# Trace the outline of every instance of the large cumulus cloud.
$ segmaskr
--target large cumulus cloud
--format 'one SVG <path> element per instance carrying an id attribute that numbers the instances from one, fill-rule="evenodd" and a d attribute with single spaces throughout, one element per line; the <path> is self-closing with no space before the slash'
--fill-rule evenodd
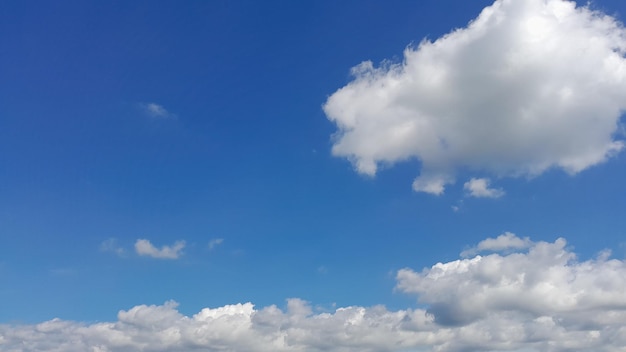
<path id="1" fill-rule="evenodd" d="M 257 309 L 250 302 L 205 309 L 190 317 L 179 313 L 175 301 L 156 306 L 140 305 L 119 313 L 117 321 L 87 324 L 56 319 L 34 325 L 0 325 L 0 351 L 111 352 L 158 351 L 306 352 L 329 351 L 345 352 L 468 351 L 624 351 L 626 337 L 626 261 L 611 258 L 607 251 L 593 259 L 580 262 L 562 237 L 551 242 L 535 242 L 507 232 L 495 238 L 486 239 L 462 254 L 463 259 L 437 264 L 419 271 L 403 269 L 397 272 L 397 290 L 416 296 L 424 308 L 390 311 L 383 306 L 365 307 L 352 306 L 325 313 L 315 312 L 308 303 L 300 299 L 290 299 L 284 309 L 274 306 Z M 485 254 L 466 258 L 472 252 Z"/>
<path id="2" fill-rule="evenodd" d="M 565 0 L 497 0 L 466 27 L 456 30 L 434 41 L 423 40 L 417 47 L 406 48 L 402 63 L 383 63 L 379 68 L 367 61 L 353 68 L 354 80 L 330 96 L 324 106 L 325 115 L 338 126 L 332 151 L 334 155 L 349 158 L 359 173 L 374 175 L 380 166 L 415 158 L 421 163 L 421 172 L 412 185 L 415 190 L 441 194 L 460 169 L 501 176 L 536 176 L 550 168 L 559 168 L 573 174 L 603 161 L 623 149 L 623 142 L 616 137 L 620 116 L 626 108 L 626 31 L 616 19 Z"/>
<path id="3" fill-rule="evenodd" d="M 418 295 L 420 301 L 430 306 L 428 310 L 438 325 L 472 332 L 478 350 L 493 350 L 496 342 L 509 345 L 508 349 L 531 348 L 540 351 L 592 350 L 619 351 L 626 345 L 626 265 L 623 260 L 610 259 L 610 251 L 602 252 L 596 259 L 579 262 L 576 255 L 567 248 L 565 239 L 560 238 L 553 242 L 532 242 L 527 238 L 521 239 L 510 232 L 494 238 L 483 241 L 469 251 L 463 251 L 463 257 L 474 251 L 509 251 L 529 248 L 523 252 L 515 252 L 504 255 L 496 253 L 438 264 L 418 272 L 408 269 L 401 269 L 397 274 L 397 288 L 403 292 Z M 462 339 L 449 342 L 444 350 L 460 350 L 463 343 Z"/>

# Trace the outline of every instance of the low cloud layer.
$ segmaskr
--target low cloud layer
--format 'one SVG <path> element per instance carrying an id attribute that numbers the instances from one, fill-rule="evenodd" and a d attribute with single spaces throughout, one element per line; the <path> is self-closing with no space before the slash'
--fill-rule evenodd
<path id="1" fill-rule="evenodd" d="M 135 244 L 135 250 L 137 254 L 143 256 L 147 256 L 158 259 L 177 259 L 181 255 L 183 250 L 185 246 L 185 241 L 176 241 L 173 245 L 169 246 L 165 245 L 160 248 L 155 247 L 149 240 L 145 239 L 138 239 Z"/>
<path id="2" fill-rule="evenodd" d="M 536 176 L 551 168 L 558 168 L 573 174 L 604 161 L 623 149 L 624 143 L 616 137 L 621 115 L 626 108 L 626 31 L 614 18 L 564 0 L 497 0 L 465 28 L 458 29 L 432 42 L 425 39 L 418 47 L 406 48 L 402 63 L 383 63 L 379 68 L 367 61 L 353 68 L 354 80 L 330 96 L 324 106 L 325 115 L 339 128 L 334 137 L 333 154 L 350 160 L 360 174 L 375 175 L 380 167 L 416 158 L 421 164 L 420 174 L 413 183 L 414 191 L 442 194 L 447 184 L 454 183 L 458 169 L 490 173 L 496 176 Z"/>
<path id="3" fill-rule="evenodd" d="M 477 252 L 487 251 L 491 254 L 434 265 L 421 271 L 403 269 L 397 272 L 397 290 L 415 296 L 426 308 L 391 311 L 382 306 L 366 307 L 355 306 L 340 308 L 328 313 L 316 313 L 308 303 L 299 299 L 289 299 L 284 309 L 274 306 L 257 309 L 250 302 L 204 309 L 191 317 L 180 314 L 174 301 L 157 306 L 140 305 L 118 313 L 117 321 L 88 324 L 57 319 L 34 325 L 0 325 L 0 351 L 111 352 L 154 351 L 306 352 L 329 351 L 347 352 L 466 351 L 623 351 L 626 340 L 626 264 L 623 260 L 611 259 L 607 252 L 595 259 L 579 262 L 562 237 L 553 242 L 533 242 L 509 232 L 497 237 L 484 240 L 471 249 Z"/>

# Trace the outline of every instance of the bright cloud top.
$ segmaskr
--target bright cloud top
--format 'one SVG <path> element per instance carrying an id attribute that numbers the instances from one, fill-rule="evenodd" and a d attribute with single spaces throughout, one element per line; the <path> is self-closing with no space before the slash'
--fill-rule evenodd
<path id="1" fill-rule="evenodd" d="M 519 337 L 535 334 L 541 339 L 568 339 L 578 345 L 572 346 L 574 350 L 595 350 L 609 346 L 604 338 L 612 337 L 626 343 L 626 297 L 623 293 L 626 288 L 626 262 L 617 259 L 610 260 L 606 254 L 594 260 L 578 262 L 575 254 L 567 249 L 565 239 L 559 238 L 554 243 L 542 242 L 533 243 L 510 234 L 482 242 L 477 247 L 493 250 L 529 247 L 527 252 L 520 252 L 503 255 L 497 253 L 445 263 L 439 263 L 418 273 L 410 269 L 400 270 L 397 275 L 398 290 L 418 295 L 420 302 L 427 304 L 436 322 L 443 326 L 456 327 L 491 326 L 492 332 L 507 333 L 512 342 Z M 549 348 L 537 348 L 541 350 L 554 350 Z M 503 324 L 498 329 L 494 324 Z"/>
<path id="2" fill-rule="evenodd" d="M 338 127 L 332 151 L 334 155 L 349 158 L 359 173 L 375 176 L 379 166 L 414 158 L 421 162 L 421 172 L 412 185 L 414 190 L 437 194 L 443 193 L 446 185 L 454 182 L 456 172 L 461 168 L 491 173 L 498 176 L 535 176 L 554 166 L 573 174 L 599 163 L 623 149 L 623 142 L 615 138 L 621 114 L 626 108 L 626 30 L 613 18 L 564 0 L 497 0 L 465 28 L 456 30 L 432 42 L 425 40 L 418 47 L 405 49 L 403 62 L 397 64 L 385 63 L 376 69 L 369 60 L 353 68 L 354 80 L 330 96 L 324 106 L 325 113 Z"/>
<path id="3" fill-rule="evenodd" d="M 285 310 L 274 306 L 257 309 L 250 302 L 205 309 L 190 317 L 179 313 L 175 301 L 159 306 L 140 305 L 119 313 L 117 321 L 85 324 L 57 319 L 34 325 L 0 325 L 0 350 L 75 352 L 80 351 L 239 351 L 243 352 L 284 351 L 295 352 L 312 351 L 364 352 L 385 351 L 553 351 L 623 351 L 626 338 L 626 261 L 610 259 L 607 252 L 595 259 L 579 262 L 563 238 L 552 242 L 533 242 L 510 233 L 482 241 L 474 247 L 478 251 L 507 251 L 506 255 L 498 253 L 436 264 L 419 272 L 407 268 L 397 272 L 397 289 L 416 296 L 428 309 L 390 311 L 381 306 L 367 308 L 355 306 L 339 308 L 332 312 L 315 312 L 309 304 L 299 299 L 289 299 Z"/>
<path id="4" fill-rule="evenodd" d="M 464 188 L 470 196 L 480 198 L 497 198 L 501 197 L 506 193 L 501 189 L 489 188 L 490 180 L 485 178 L 473 178 L 464 184 Z"/>
<path id="5" fill-rule="evenodd" d="M 145 239 L 138 239 L 135 244 L 135 250 L 138 255 L 144 256 L 148 256 L 153 258 L 162 259 L 177 259 L 181 255 L 183 250 L 185 246 L 185 241 L 177 241 L 171 246 L 164 245 L 160 249 L 154 246 L 149 240 Z"/>

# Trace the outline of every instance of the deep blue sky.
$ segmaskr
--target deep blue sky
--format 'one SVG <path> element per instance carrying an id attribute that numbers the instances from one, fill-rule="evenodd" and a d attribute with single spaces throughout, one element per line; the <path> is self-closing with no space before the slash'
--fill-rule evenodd
<path id="1" fill-rule="evenodd" d="M 467 198 L 460 182 L 439 196 L 413 192 L 410 185 L 421 165 L 416 159 L 380 171 L 374 179 L 357 174 L 347 160 L 330 155 L 335 126 L 328 121 L 321 107 L 330 95 L 350 81 L 350 68 L 363 61 L 401 61 L 404 48 L 425 38 L 434 39 L 473 20 L 490 1 L 385 1 L 188 1 L 47 2 L 7 1 L 0 3 L 0 293 L 0 322 L 37 322 L 55 317 L 84 321 L 113 320 L 117 311 L 139 304 L 159 304 L 171 298 L 181 303 L 180 311 L 191 314 L 203 307 L 251 301 L 260 306 L 283 303 L 287 297 L 301 297 L 323 307 L 384 304 L 391 308 L 415 306 L 414 298 L 393 292 L 395 271 L 406 266 L 418 269 L 455 258 L 467 246 L 508 231 L 537 240 L 551 240 L 564 235 L 582 256 L 591 257 L 604 248 L 612 248 L 617 257 L 624 258 L 625 153 L 573 176 L 556 169 L 534 178 L 493 179 L 507 194 L 499 199 Z M 159 247 L 185 239 L 184 254 L 176 261 L 137 256 L 132 246 L 142 237 Z M 620 1 L 597 0 L 594 6 L 624 21 L 626 6 Z M 151 117 L 144 107 L 151 102 L 168 110 L 167 117 Z M 110 238 L 126 250 L 122 257 L 100 248 Z M 224 241 L 210 251 L 207 243 L 219 237 Z"/>

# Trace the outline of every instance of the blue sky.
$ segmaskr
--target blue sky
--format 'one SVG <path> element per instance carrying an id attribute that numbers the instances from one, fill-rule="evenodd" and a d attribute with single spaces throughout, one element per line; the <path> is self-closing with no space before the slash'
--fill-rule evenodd
<path id="1" fill-rule="evenodd" d="M 495 38 L 464 49 L 461 39 L 440 39 L 455 29 L 465 30 L 492 1 L 384 1 L 230 1 L 34 2 L 12 1 L 0 3 L 0 303 L 0 324 L 27 328 L 54 318 L 87 324 L 120 320 L 118 312 L 142 305 L 159 307 L 171 299 L 179 303 L 177 311 L 189 317 L 204 308 L 251 302 L 258 308 L 275 305 L 287 312 L 286 298 L 308 301 L 314 312 L 332 312 L 338 307 L 385 306 L 390 312 L 424 308 L 438 316 L 428 293 L 405 283 L 402 268 L 411 268 L 417 273 L 434 265 L 459 260 L 459 253 L 473 246 L 510 255 L 509 246 L 479 245 L 508 232 L 530 240 L 516 251 L 567 238 L 566 252 L 577 254 L 577 263 L 592 259 L 607 248 L 622 266 L 626 250 L 624 226 L 626 159 L 621 147 L 626 75 L 623 21 L 626 3 L 610 0 L 593 0 L 591 8 L 611 16 L 618 25 L 605 29 L 598 14 L 585 16 L 580 7 L 571 10 L 567 31 L 581 30 L 578 42 L 561 36 L 565 27 L 540 26 L 531 48 L 540 52 L 531 64 L 554 74 L 541 79 L 567 86 L 556 92 L 564 99 L 557 107 L 551 97 L 534 105 L 519 98 L 537 90 L 532 75 L 514 75 L 501 81 L 484 78 L 481 63 L 490 61 L 512 38 Z M 453 121 L 433 129 L 442 149 L 419 143 L 426 139 L 401 126 L 447 120 Z M 440 104 L 435 82 L 419 86 L 422 73 L 432 69 L 451 77 L 444 95 Z M 530 127 L 509 127 L 504 111 L 518 105 L 529 109 Z M 540 4 L 569 5 L 561 0 L 536 1 Z M 503 22 L 516 16 L 509 3 Z M 408 72 L 422 72 L 415 84 Z M 11 327 L 0 333 L 10 342 Z"/>

